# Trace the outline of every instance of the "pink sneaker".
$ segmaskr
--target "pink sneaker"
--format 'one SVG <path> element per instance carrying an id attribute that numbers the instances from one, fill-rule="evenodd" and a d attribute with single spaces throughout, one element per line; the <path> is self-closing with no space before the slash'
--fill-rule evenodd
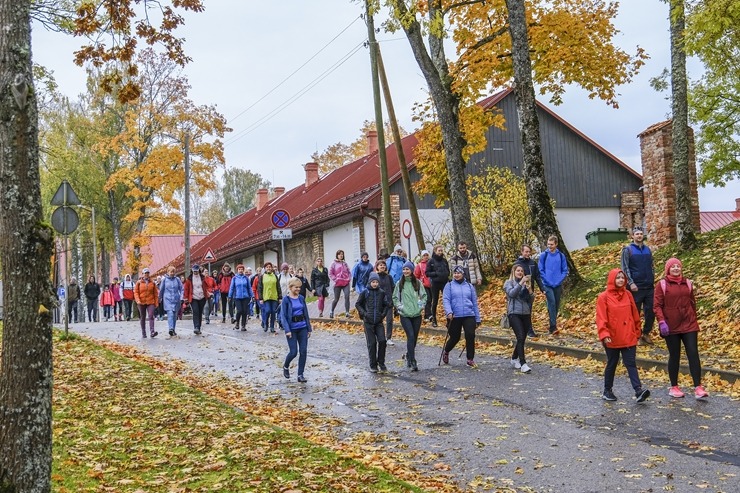
<path id="1" fill-rule="evenodd" d="M 695 388 L 695 398 L 697 399 L 701 399 L 709 397 L 709 395 L 705 390 L 702 385 L 700 385 Z"/>
<path id="2" fill-rule="evenodd" d="M 670 396 L 674 398 L 683 398 L 685 395 L 678 386 L 674 386 L 669 389 L 669 396 Z"/>

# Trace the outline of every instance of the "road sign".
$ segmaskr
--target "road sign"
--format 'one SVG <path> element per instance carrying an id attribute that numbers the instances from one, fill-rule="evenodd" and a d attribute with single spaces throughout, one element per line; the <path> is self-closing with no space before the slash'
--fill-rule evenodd
<path id="1" fill-rule="evenodd" d="M 405 238 L 410 239 L 412 231 L 412 225 L 410 220 L 406 219 L 405 219 L 402 224 L 402 233 Z"/>
<path id="2" fill-rule="evenodd" d="M 51 219 L 52 225 L 57 232 L 63 235 L 69 235 L 77 229 L 79 225 L 79 217 L 76 211 L 70 207 L 62 207 L 55 208 Z"/>
<path id="3" fill-rule="evenodd" d="M 208 248 L 205 254 L 202 259 L 203 262 L 213 262 L 217 260 L 211 248 Z"/>
<path id="4" fill-rule="evenodd" d="M 271 219 L 273 226 L 277 229 L 282 229 L 287 228 L 290 223 L 290 216 L 288 212 L 284 210 L 277 210 L 273 212 Z"/>
<path id="5" fill-rule="evenodd" d="M 283 228 L 281 229 L 272 229 L 272 240 L 283 240 L 292 239 L 292 228 Z"/>
<path id="6" fill-rule="evenodd" d="M 55 193 L 51 201 L 51 205 L 64 206 L 77 205 L 81 205 L 81 202 L 76 194 L 67 180 L 63 180 L 59 187 Z"/>

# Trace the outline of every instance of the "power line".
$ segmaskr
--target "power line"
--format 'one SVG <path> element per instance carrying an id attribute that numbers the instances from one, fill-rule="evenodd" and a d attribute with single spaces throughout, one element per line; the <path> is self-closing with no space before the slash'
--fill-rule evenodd
<path id="1" fill-rule="evenodd" d="M 231 145 L 252 132 L 281 112 L 299 99 L 305 94 L 344 64 L 356 53 L 365 46 L 366 42 L 362 41 L 346 54 L 339 60 L 316 78 L 274 109 L 247 127 L 236 134 L 224 143 L 225 146 Z"/>
<path id="2" fill-rule="evenodd" d="M 267 97 L 280 87 L 316 57 L 328 47 L 354 24 L 362 16 L 357 16 L 341 31 L 313 55 L 295 70 L 265 94 L 245 109 L 229 120 L 232 122 L 241 116 Z"/>

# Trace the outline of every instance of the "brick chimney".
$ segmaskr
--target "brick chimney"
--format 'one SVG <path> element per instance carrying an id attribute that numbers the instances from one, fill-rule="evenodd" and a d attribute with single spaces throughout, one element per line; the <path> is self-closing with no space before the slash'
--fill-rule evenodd
<path id="1" fill-rule="evenodd" d="M 372 154 L 378 151 L 378 134 L 376 130 L 369 130 L 367 133 L 368 154 Z"/>
<path id="2" fill-rule="evenodd" d="M 676 222 L 676 196 L 673 169 L 672 130 L 672 121 L 668 120 L 651 126 L 639 134 L 643 175 L 646 233 L 651 245 L 659 247 L 677 239 Z M 697 180 L 696 163 L 694 149 L 694 135 L 692 129 L 689 129 L 689 183 L 691 188 L 692 220 L 696 232 L 700 232 Z"/>
<path id="3" fill-rule="evenodd" d="M 314 162 L 310 162 L 305 164 L 304 168 L 305 170 L 305 187 L 307 188 L 318 181 L 319 179 L 318 167 L 319 167 L 318 163 Z"/>
<path id="4" fill-rule="evenodd" d="M 736 198 L 736 212 L 740 212 L 740 198 Z"/>
<path id="5" fill-rule="evenodd" d="M 259 188 L 256 193 L 255 203 L 255 207 L 258 212 L 264 208 L 268 201 L 268 190 L 265 188 Z"/>
<path id="6" fill-rule="evenodd" d="M 274 194 L 273 198 L 278 198 L 283 195 L 285 191 L 285 187 L 274 187 L 273 192 L 274 190 Z"/>

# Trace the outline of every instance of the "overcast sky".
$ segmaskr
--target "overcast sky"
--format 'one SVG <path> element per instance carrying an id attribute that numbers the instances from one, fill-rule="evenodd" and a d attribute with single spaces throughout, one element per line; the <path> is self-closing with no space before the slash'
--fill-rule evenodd
<path id="1" fill-rule="evenodd" d="M 303 166 L 314 152 L 337 142 L 350 143 L 357 138 L 363 121 L 374 119 L 369 53 L 364 44 L 368 29 L 361 18 L 364 2 L 341 0 L 310 2 L 299 0 L 272 2 L 248 0 L 207 0 L 205 13 L 186 15 L 186 25 L 177 33 L 186 39 L 186 51 L 194 60 L 184 71 L 192 86 L 190 97 L 197 104 L 213 104 L 226 117 L 233 132 L 225 138 L 227 166 L 249 169 L 280 187 L 292 188 L 304 181 Z M 633 168 L 641 172 L 638 132 L 667 118 L 670 109 L 668 101 L 649 87 L 649 79 L 669 66 L 667 7 L 661 0 L 623 1 L 616 23 L 622 33 L 615 42 L 632 54 L 638 44 L 652 56 L 633 83 L 620 88 L 620 108 L 615 110 L 600 101 L 590 100 L 577 88 L 568 89 L 563 105 L 552 108 L 570 123 Z M 411 115 L 413 103 L 426 99 L 426 85 L 403 33 L 390 34 L 378 32 L 397 116 L 405 130 L 415 130 Z M 80 40 L 45 31 L 35 26 L 33 36 L 33 60 L 52 69 L 62 91 L 72 97 L 84 90 L 84 70 L 72 64 L 72 52 L 80 46 Z M 723 189 L 699 189 L 701 210 L 734 210 L 736 197 L 740 197 L 740 184 L 733 182 Z"/>

